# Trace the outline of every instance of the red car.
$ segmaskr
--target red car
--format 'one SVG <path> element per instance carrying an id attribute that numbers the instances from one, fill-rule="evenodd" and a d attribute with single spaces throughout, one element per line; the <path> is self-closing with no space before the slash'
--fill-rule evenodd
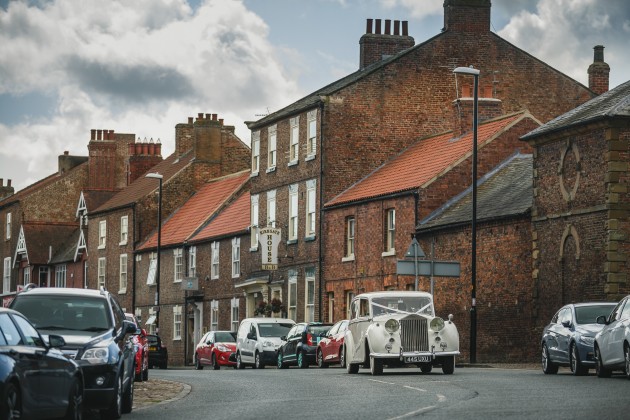
<path id="1" fill-rule="evenodd" d="M 343 346 L 344 342 L 344 336 L 348 326 L 348 320 L 340 320 L 331 327 L 326 336 L 320 340 L 317 349 L 316 359 L 317 363 L 320 368 L 327 368 L 330 364 L 339 363 L 343 369 L 345 367 L 344 352 Z"/>
<path id="2" fill-rule="evenodd" d="M 146 330 L 139 327 L 139 323 L 134 315 L 129 313 L 125 314 L 127 320 L 132 321 L 136 326 L 136 331 L 132 336 L 132 340 L 135 352 L 135 381 L 148 381 L 148 376 L 149 363 L 148 358 L 148 342 Z"/>
<path id="3" fill-rule="evenodd" d="M 210 331 L 205 334 L 197 345 L 195 352 L 195 366 L 197 370 L 201 370 L 206 365 L 212 366 L 216 370 L 220 369 L 220 366 L 229 366 L 236 367 L 236 333 L 229 331 Z"/>

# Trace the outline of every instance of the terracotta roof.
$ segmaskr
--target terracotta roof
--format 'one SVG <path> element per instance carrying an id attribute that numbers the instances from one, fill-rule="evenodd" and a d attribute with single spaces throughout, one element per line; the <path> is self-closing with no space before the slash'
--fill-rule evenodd
<path id="1" fill-rule="evenodd" d="M 425 186 L 436 178 L 450 170 L 455 165 L 468 157 L 472 152 L 472 132 L 467 133 L 460 137 L 452 138 L 452 131 L 420 140 L 401 152 L 398 156 L 387 162 L 327 203 L 324 207 L 329 207 L 345 203 L 353 202 L 415 189 Z M 528 112 L 524 111 L 518 113 L 500 117 L 479 125 L 477 138 L 478 148 L 482 147 L 524 118 L 532 118 Z"/>
<path id="2" fill-rule="evenodd" d="M 223 237 L 227 235 L 240 233 L 246 230 L 250 225 L 250 191 L 242 194 L 204 227 L 200 232 L 189 239 L 196 242 Z"/>
<path id="3" fill-rule="evenodd" d="M 29 264 L 47 264 L 51 258 L 50 251 L 54 255 L 67 249 L 68 238 L 73 238 L 76 230 L 78 230 L 78 225 L 31 223 L 22 224 Z"/>
<path id="4" fill-rule="evenodd" d="M 477 200 L 477 221 L 482 222 L 486 220 L 491 220 L 528 214 L 532 206 L 533 194 L 533 159 L 531 154 L 521 154 L 517 153 L 509 158 L 492 171 L 478 181 Z M 472 187 L 469 187 L 466 191 L 454 198 L 420 222 L 418 228 L 420 232 L 437 228 L 458 225 L 463 223 L 470 224 L 472 215 L 472 206 L 471 201 Z"/>
<path id="5" fill-rule="evenodd" d="M 226 204 L 244 185 L 249 179 L 250 170 L 246 170 L 210 181 L 199 190 L 162 225 L 161 238 L 161 246 L 178 245 L 184 242 L 200 228 L 203 224 Z M 157 232 L 154 232 L 137 250 L 144 250 L 157 247 Z"/>
<path id="6" fill-rule="evenodd" d="M 598 96 L 564 114 L 559 116 L 520 138 L 523 140 L 528 140 L 549 133 L 574 126 L 583 125 L 601 119 L 617 117 L 630 117 L 630 80 L 613 89 Z"/>
<path id="7" fill-rule="evenodd" d="M 154 192 L 159 188 L 159 183 L 155 179 L 147 178 L 141 176 L 100 207 L 90 212 L 91 215 L 129 205 Z M 188 165 L 194 157 L 194 153 L 190 151 L 183 156 L 178 157 L 176 153 L 172 154 L 166 159 L 152 167 L 150 172 L 154 173 L 156 172 L 163 175 L 163 184 Z"/>

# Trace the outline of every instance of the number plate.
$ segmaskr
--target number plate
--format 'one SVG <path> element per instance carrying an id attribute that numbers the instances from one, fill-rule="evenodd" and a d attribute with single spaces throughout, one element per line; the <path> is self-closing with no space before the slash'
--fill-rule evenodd
<path id="1" fill-rule="evenodd" d="M 148 348 L 150 349 L 148 350 L 152 351 L 156 351 L 157 349 L 157 347 L 152 346 Z"/>
<path id="2" fill-rule="evenodd" d="M 426 362 L 430 362 L 431 360 L 431 356 L 409 356 L 404 358 L 405 363 L 409 363 Z"/>

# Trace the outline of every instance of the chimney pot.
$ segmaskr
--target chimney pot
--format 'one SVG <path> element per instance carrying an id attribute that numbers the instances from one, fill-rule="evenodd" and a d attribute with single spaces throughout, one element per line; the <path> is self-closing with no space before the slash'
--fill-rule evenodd
<path id="1" fill-rule="evenodd" d="M 203 119 L 203 113 L 198 113 L 198 119 Z"/>
<path id="2" fill-rule="evenodd" d="M 210 113 L 206 113 L 205 116 L 205 117 L 208 121 L 209 119 L 210 121 L 211 115 Z"/>
<path id="3" fill-rule="evenodd" d="M 381 34 L 381 19 L 376 19 L 375 24 L 375 34 Z"/>
<path id="4" fill-rule="evenodd" d="M 4 186 L 4 182 L 3 178 L 0 178 L 0 187 Z"/>
<path id="5" fill-rule="evenodd" d="M 67 156 L 69 155 L 69 151 L 64 151 L 64 155 Z"/>
<path id="6" fill-rule="evenodd" d="M 102 140 L 102 131 L 103 130 L 99 129 L 97 131 L 97 140 Z"/>
<path id="7" fill-rule="evenodd" d="M 385 29 L 384 34 L 391 35 L 391 21 L 390 19 L 386 19 L 385 22 Z"/>
<path id="8" fill-rule="evenodd" d="M 220 121 L 219 122 L 222 127 L 224 124 L 224 119 L 222 118 L 218 120 Z"/>
<path id="9" fill-rule="evenodd" d="M 218 115 L 216 114 L 212 114 L 212 119 L 213 121 L 217 121 L 217 119 Z"/>
<path id="10" fill-rule="evenodd" d="M 11 187 L 11 183 L 12 181 L 13 180 L 9 179 L 7 181 L 7 187 Z"/>
<path id="11" fill-rule="evenodd" d="M 96 136 L 96 131 L 95 129 L 91 129 L 91 140 L 95 140 Z"/>
<path id="12" fill-rule="evenodd" d="M 372 34 L 373 20 L 374 19 L 368 18 L 366 24 L 366 34 Z"/>
<path id="13" fill-rule="evenodd" d="M 594 47 L 594 62 L 604 62 L 604 46 L 600 45 L 598 45 Z"/>
<path id="14" fill-rule="evenodd" d="M 402 21 L 402 35 L 404 36 L 408 36 L 408 21 Z"/>
<path id="15" fill-rule="evenodd" d="M 399 36 L 400 34 L 400 21 L 398 20 L 394 20 L 394 31 L 393 35 Z"/>
<path id="16" fill-rule="evenodd" d="M 193 117 L 188 117 L 188 124 L 193 124 Z"/>

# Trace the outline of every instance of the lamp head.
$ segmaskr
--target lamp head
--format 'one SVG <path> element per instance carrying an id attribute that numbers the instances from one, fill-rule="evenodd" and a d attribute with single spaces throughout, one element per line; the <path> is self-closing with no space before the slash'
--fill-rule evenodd
<path id="1" fill-rule="evenodd" d="M 461 74 L 477 76 L 480 74 L 480 70 L 476 69 L 471 66 L 469 67 L 458 67 L 453 70 L 453 73 L 457 74 Z"/>
<path id="2" fill-rule="evenodd" d="M 162 179 L 163 179 L 163 175 L 162 175 L 158 173 L 149 173 L 145 175 L 145 178 Z"/>

